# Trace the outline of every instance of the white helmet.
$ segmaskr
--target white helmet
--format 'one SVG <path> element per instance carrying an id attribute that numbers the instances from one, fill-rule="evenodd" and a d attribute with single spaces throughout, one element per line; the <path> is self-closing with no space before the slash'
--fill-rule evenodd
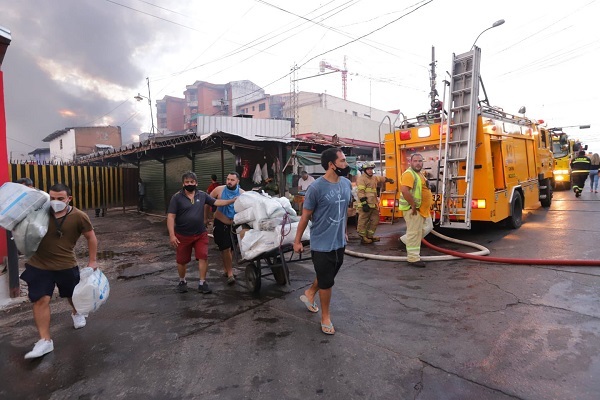
<path id="1" fill-rule="evenodd" d="M 368 161 L 362 164 L 364 165 L 361 166 L 361 170 L 364 171 L 369 168 L 375 168 L 375 163 L 371 161 Z"/>

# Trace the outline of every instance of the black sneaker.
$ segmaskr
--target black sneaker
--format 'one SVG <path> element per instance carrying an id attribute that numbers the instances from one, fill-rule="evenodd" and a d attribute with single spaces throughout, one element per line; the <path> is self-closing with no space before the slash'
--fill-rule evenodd
<path id="1" fill-rule="evenodd" d="M 212 293 L 212 290 L 211 290 L 206 282 L 204 282 L 204 283 L 198 286 L 198 292 L 202 293 L 203 294 L 208 294 Z"/>
<path id="2" fill-rule="evenodd" d="M 234 285 L 236 282 L 236 280 L 234 276 L 233 275 L 227 278 L 227 284 L 230 285 Z"/>
<path id="3" fill-rule="evenodd" d="M 188 290 L 187 286 L 187 282 L 184 281 L 180 281 L 177 287 L 177 291 L 180 293 L 186 293 Z"/>
<path id="4" fill-rule="evenodd" d="M 426 264 L 422 261 L 418 260 L 420 261 L 408 262 L 408 265 L 413 267 L 420 268 L 425 268 L 426 266 Z"/>

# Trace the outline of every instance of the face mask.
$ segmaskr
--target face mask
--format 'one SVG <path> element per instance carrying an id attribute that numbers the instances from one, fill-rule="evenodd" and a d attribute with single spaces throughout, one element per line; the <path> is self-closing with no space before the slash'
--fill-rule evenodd
<path id="1" fill-rule="evenodd" d="M 335 168 L 334 172 L 339 176 L 343 176 L 343 177 L 347 176 L 351 169 L 351 168 L 349 165 L 344 168 L 341 168 L 337 167 L 334 163 Z"/>
<path id="2" fill-rule="evenodd" d="M 50 203 L 51 208 L 53 209 L 54 213 L 57 213 L 63 211 L 67 206 L 68 205 L 64 202 L 59 200 L 51 200 Z"/>
<path id="3" fill-rule="evenodd" d="M 197 189 L 197 185 L 186 185 L 182 187 L 188 192 L 193 192 Z"/>

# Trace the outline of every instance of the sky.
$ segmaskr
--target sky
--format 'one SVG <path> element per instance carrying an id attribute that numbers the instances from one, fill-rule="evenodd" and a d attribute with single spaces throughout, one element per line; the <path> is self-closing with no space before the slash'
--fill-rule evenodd
<path id="1" fill-rule="evenodd" d="M 238 80 L 249 80 L 262 87 L 268 95 L 290 92 L 293 66 L 298 66 L 295 75 L 298 90 L 343 96 L 340 72 L 319 76 L 319 61 L 343 68 L 345 59 L 348 76 L 348 100 L 385 110 L 399 109 L 410 118 L 429 109 L 429 65 L 432 61 L 432 45 L 435 49 L 438 92 L 443 96 L 443 80 L 451 66 L 452 55 L 468 52 L 479 34 L 501 18 L 505 23 L 482 34 L 476 42 L 482 50 L 481 76 L 491 104 L 514 114 L 523 105 L 529 118 L 544 120 L 548 127 L 575 126 L 564 131 L 588 144 L 590 151 L 600 153 L 600 128 L 598 67 L 600 59 L 600 30 L 597 26 L 600 0 L 543 1 L 413 0 L 304 0 L 300 2 L 279 0 L 222 0 L 218 2 L 179 0 L 0 0 L 0 25 L 10 30 L 13 36 L 3 64 L 8 145 L 11 158 L 25 160 L 33 149 L 49 146 L 41 140 L 56 130 L 74 126 L 121 125 L 123 142 L 130 143 L 151 127 L 149 102 L 133 99 L 138 92 L 151 99 L 155 117 L 155 100 L 168 95 L 182 98 L 185 87 L 198 80 L 221 84 Z M 579 129 L 579 125 L 591 125 L 591 129 Z"/>

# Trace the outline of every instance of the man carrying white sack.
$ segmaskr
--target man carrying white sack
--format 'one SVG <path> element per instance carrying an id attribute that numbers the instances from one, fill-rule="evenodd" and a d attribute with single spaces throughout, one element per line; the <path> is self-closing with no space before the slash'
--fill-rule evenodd
<path id="1" fill-rule="evenodd" d="M 61 183 L 52 186 L 49 191 L 51 210 L 52 214 L 49 223 L 47 232 L 34 255 L 27 262 L 21 277 L 28 285 L 28 295 L 33 304 L 33 310 L 34 320 L 41 339 L 36 343 L 33 349 L 25 355 L 25 359 L 38 358 L 54 350 L 53 343 L 50 333 L 50 301 L 56 285 L 58 287 L 60 297 L 66 297 L 72 308 L 72 318 L 75 330 L 86 326 L 85 316 L 77 313 L 72 301 L 73 291 L 80 278 L 74 248 L 81 234 L 87 239 L 89 258 L 88 266 L 95 270 L 96 266 L 97 240 L 91 222 L 85 213 L 69 205 L 72 199 L 70 188 Z"/>

